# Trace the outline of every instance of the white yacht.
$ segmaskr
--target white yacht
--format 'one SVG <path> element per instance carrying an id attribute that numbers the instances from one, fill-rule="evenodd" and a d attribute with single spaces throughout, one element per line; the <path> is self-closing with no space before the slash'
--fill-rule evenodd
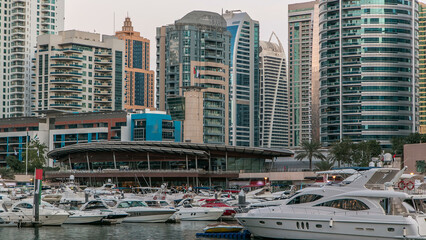
<path id="1" fill-rule="evenodd" d="M 223 214 L 225 209 L 217 208 L 195 207 L 189 204 L 185 204 L 184 206 L 180 207 L 178 213 L 177 211 L 175 215 L 176 219 L 183 221 L 214 221 L 219 219 Z"/>
<path id="2" fill-rule="evenodd" d="M 66 224 L 91 224 L 100 223 L 106 216 L 100 212 L 95 212 L 97 211 L 92 212 L 76 210 L 70 210 L 69 213 L 70 214 L 68 219 L 63 223 Z"/>
<path id="3" fill-rule="evenodd" d="M 43 226 L 59 226 L 63 224 L 69 217 L 69 213 L 50 204 L 41 200 L 39 211 L 39 218 Z M 4 221 L 6 219 L 9 221 L 26 221 L 30 222 L 33 221 L 34 211 L 34 206 L 32 202 L 28 200 L 27 201 L 23 200 L 23 201 L 16 202 L 8 212 L 4 212 L 0 214 Z"/>
<path id="4" fill-rule="evenodd" d="M 118 224 L 122 222 L 128 215 L 127 213 L 123 211 L 110 208 L 103 200 L 91 200 L 83 205 L 80 210 L 84 212 L 89 212 L 97 214 L 100 214 L 104 216 L 100 221 L 95 223 L 106 224 Z"/>
<path id="5" fill-rule="evenodd" d="M 236 215 L 237 220 L 255 236 L 262 237 L 280 239 L 350 240 L 426 239 L 426 215 L 423 211 L 423 199 L 414 199 L 405 193 L 395 192 L 392 188 L 402 174 L 403 170 L 378 168 L 354 174 L 338 185 L 330 185 L 314 188 L 306 188 L 298 192 L 282 205 L 278 206 L 255 209 Z M 370 190 L 372 189 L 384 189 L 382 190 Z"/>
<path id="6" fill-rule="evenodd" d="M 172 208 L 150 207 L 144 202 L 140 200 L 134 199 L 124 199 L 119 201 L 114 209 L 120 210 L 125 212 L 130 215 L 122 221 L 124 222 L 143 223 L 145 222 L 154 223 L 166 222 L 176 211 L 176 210 Z"/>

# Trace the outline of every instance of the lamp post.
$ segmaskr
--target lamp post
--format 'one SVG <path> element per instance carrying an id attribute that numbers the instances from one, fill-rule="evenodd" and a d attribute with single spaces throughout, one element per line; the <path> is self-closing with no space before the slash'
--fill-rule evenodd
<path id="1" fill-rule="evenodd" d="M 25 172 L 26 170 L 26 175 L 28 175 L 28 129 L 27 127 L 26 136 L 26 168 Z"/>

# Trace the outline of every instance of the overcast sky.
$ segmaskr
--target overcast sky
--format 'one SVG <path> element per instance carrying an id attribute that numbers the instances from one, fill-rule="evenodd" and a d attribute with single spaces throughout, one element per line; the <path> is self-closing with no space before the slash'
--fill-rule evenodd
<path id="1" fill-rule="evenodd" d="M 140 31 L 142 36 L 151 40 L 151 56 L 155 58 L 155 41 L 156 27 L 173 23 L 191 11 L 196 10 L 203 10 L 221 13 L 222 10 L 240 10 L 246 12 L 254 19 L 259 21 L 260 25 L 260 32 L 261 40 L 267 41 L 272 31 L 276 33 L 284 45 L 287 53 L 287 19 L 288 3 L 306 2 L 306 0 L 65 0 L 65 30 L 69 30 L 73 29 L 111 35 L 114 35 L 114 13 L 115 15 L 115 31 L 120 31 L 127 13 L 131 18 L 135 31 Z M 151 59 L 151 69 L 155 71 L 155 59 Z"/>

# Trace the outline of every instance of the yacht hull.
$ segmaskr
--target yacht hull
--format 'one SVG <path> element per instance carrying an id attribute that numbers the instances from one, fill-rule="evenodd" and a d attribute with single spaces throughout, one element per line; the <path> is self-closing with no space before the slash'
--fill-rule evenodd
<path id="1" fill-rule="evenodd" d="M 222 216 L 223 212 L 223 211 L 218 209 L 217 211 L 205 210 L 207 211 L 180 211 L 176 213 L 176 218 L 182 221 L 213 221 L 217 220 Z"/>
<path id="2" fill-rule="evenodd" d="M 79 216 L 73 217 L 75 216 L 71 216 L 63 223 L 66 224 L 87 224 L 96 223 L 100 222 L 103 217 L 104 219 L 104 216 Z"/>
<path id="3" fill-rule="evenodd" d="M 172 211 L 160 211 L 156 212 L 148 211 L 140 211 L 134 212 L 128 211 L 126 212 L 130 215 L 128 217 L 123 220 L 123 222 L 136 223 L 163 223 L 167 221 L 175 212 L 175 210 L 170 210 Z"/>
<path id="4" fill-rule="evenodd" d="M 287 239 L 300 240 L 304 239 L 327 240 L 370 240 L 409 239 L 426 239 L 426 236 L 422 236 L 418 235 L 418 229 L 414 219 L 408 217 L 398 222 L 386 222 L 383 218 L 382 220 L 371 218 L 369 220 L 342 218 L 325 219 L 319 219 L 314 216 L 301 218 L 300 216 L 281 218 L 248 217 L 243 215 L 237 215 L 238 221 L 256 237 L 260 237 L 276 239 Z"/>

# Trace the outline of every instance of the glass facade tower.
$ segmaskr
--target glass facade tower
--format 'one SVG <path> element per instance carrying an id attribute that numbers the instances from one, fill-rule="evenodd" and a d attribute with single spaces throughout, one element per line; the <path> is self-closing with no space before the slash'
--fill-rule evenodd
<path id="1" fill-rule="evenodd" d="M 418 122 L 418 2 L 414 0 L 322 0 L 319 5 L 320 33 L 320 106 L 321 142 L 326 146 L 347 137 L 355 141 L 372 140 L 380 140 L 382 147 L 390 147 L 390 141 L 393 137 L 406 135 L 417 130 Z"/>
<path id="2" fill-rule="evenodd" d="M 156 102 L 158 110 L 166 110 L 171 114 L 174 120 L 182 120 L 184 141 L 189 142 L 223 144 L 228 144 L 229 140 L 228 132 L 229 106 L 229 86 L 230 42 L 231 36 L 226 27 L 226 21 L 217 13 L 202 11 L 192 11 L 172 24 L 157 28 L 157 47 Z"/>
<path id="3" fill-rule="evenodd" d="M 260 87 L 259 64 L 259 22 L 252 19 L 247 13 L 238 11 L 226 11 L 223 16 L 227 22 L 227 30 L 232 33 L 231 43 L 231 47 L 230 106 L 230 144 L 237 146 L 259 146 L 260 126 Z"/>

